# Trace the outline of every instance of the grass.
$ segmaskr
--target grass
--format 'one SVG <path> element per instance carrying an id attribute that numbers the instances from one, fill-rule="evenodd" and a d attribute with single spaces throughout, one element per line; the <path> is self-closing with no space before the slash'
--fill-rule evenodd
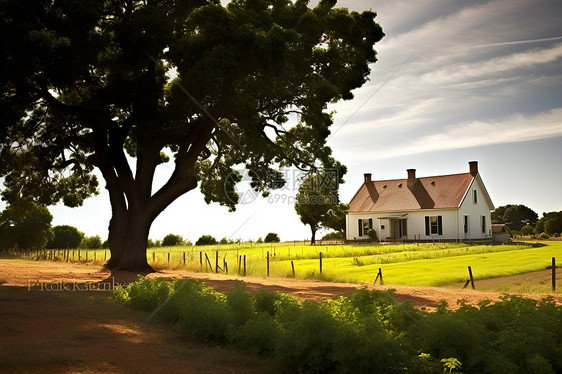
<path id="1" fill-rule="evenodd" d="M 386 284 L 426 286 L 447 286 L 465 282 L 468 277 L 467 267 L 471 265 L 475 280 L 518 274 L 546 269 L 554 256 L 562 259 L 562 241 L 549 241 L 545 242 L 528 242 L 497 245 L 453 243 L 399 244 L 357 244 L 312 246 L 299 244 L 295 242 L 259 244 L 253 243 L 187 247 L 183 246 L 150 248 L 146 251 L 148 261 L 155 269 L 182 269 L 199 272 L 215 272 L 218 254 L 219 272 L 224 273 L 228 266 L 228 274 L 241 274 L 243 270 L 243 257 L 246 256 L 246 276 L 267 277 L 267 258 L 269 254 L 269 276 L 274 277 L 293 277 L 292 265 L 295 269 L 295 279 L 318 279 L 339 282 L 373 282 L 380 267 Z M 96 264 L 102 264 L 110 255 L 109 250 L 70 250 L 31 254 L 31 259 L 53 259 L 60 261 L 78 262 L 79 252 L 81 262 L 96 260 Z M 320 273 L 320 253 L 322 253 L 322 273 Z"/>

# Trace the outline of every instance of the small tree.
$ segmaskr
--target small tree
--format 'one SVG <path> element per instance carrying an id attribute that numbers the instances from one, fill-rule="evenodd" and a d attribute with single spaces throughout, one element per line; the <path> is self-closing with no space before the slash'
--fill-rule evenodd
<path id="1" fill-rule="evenodd" d="M 521 228 L 521 235 L 526 236 L 534 235 L 533 234 L 533 226 L 529 225 L 526 225 Z"/>
<path id="2" fill-rule="evenodd" d="M 102 248 L 102 243 L 101 238 L 99 235 L 95 235 L 97 236 L 86 237 L 85 236 L 80 245 L 80 248 L 91 249 L 98 249 Z"/>
<path id="3" fill-rule="evenodd" d="M 339 198 L 339 185 L 344 183 L 343 177 L 348 169 L 345 166 L 329 157 L 322 170 L 311 171 L 303 181 L 299 188 L 295 201 L 295 209 L 300 218 L 302 223 L 310 226 L 311 230 L 311 245 L 315 245 L 315 235 L 318 229 L 323 226 L 330 227 L 333 225 L 339 230 L 341 226 L 339 220 L 334 217 L 334 213 L 346 208 L 340 205 Z M 345 220 L 343 228 L 345 230 Z"/>
<path id="4" fill-rule="evenodd" d="M 227 244 L 229 243 L 227 238 L 225 237 L 223 237 L 220 241 L 219 243 L 223 245 Z"/>
<path id="5" fill-rule="evenodd" d="M 51 239 L 47 244 L 47 248 L 52 249 L 71 249 L 78 248 L 84 237 L 84 233 L 81 232 L 75 227 L 67 225 L 59 225 L 52 228 L 53 235 Z"/>
<path id="6" fill-rule="evenodd" d="M 0 247 L 7 248 L 16 248 L 22 250 L 39 249 L 44 248 L 46 244 L 52 235 L 51 226 L 52 216 L 49 211 L 45 206 L 37 205 L 27 201 L 17 201 L 17 202 L 7 206 L 5 210 L 0 213 Z"/>
<path id="7" fill-rule="evenodd" d="M 164 246 L 174 246 L 181 245 L 183 241 L 183 240 L 182 236 L 173 234 L 170 233 L 163 238 L 161 245 Z"/>
<path id="8" fill-rule="evenodd" d="M 217 241 L 213 236 L 209 235 L 203 235 L 196 241 L 195 245 L 199 246 L 204 245 L 212 245 L 217 244 Z"/>
<path id="9" fill-rule="evenodd" d="M 280 242 L 280 239 L 277 233 L 275 233 L 271 232 L 267 234 L 264 240 L 265 243 L 276 243 Z"/>

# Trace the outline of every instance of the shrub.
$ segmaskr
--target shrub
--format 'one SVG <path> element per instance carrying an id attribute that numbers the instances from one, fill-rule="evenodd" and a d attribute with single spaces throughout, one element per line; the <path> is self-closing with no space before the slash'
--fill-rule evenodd
<path id="1" fill-rule="evenodd" d="M 271 232 L 267 234 L 264 240 L 265 243 L 276 243 L 280 242 L 280 239 L 277 233 L 275 233 Z"/>
<path id="2" fill-rule="evenodd" d="M 219 243 L 223 245 L 227 244 L 229 243 L 227 238 L 225 237 L 223 237 L 220 241 Z"/>
<path id="3" fill-rule="evenodd" d="M 541 373 L 562 372 L 562 361 L 560 357 L 560 343 L 562 339 L 562 308 L 551 298 L 538 302 L 517 297 L 504 298 L 494 304 L 483 302 L 477 307 L 466 305 L 461 301 L 459 310 L 451 311 L 443 301 L 435 313 L 419 312 L 410 304 L 399 304 L 394 301 L 392 292 L 358 290 L 350 297 L 342 297 L 320 303 L 306 301 L 301 304 L 287 294 L 262 292 L 255 294 L 248 293 L 242 283 L 236 284 L 234 291 L 225 295 L 193 279 L 175 281 L 171 285 L 159 280 L 140 279 L 125 288 L 118 287 L 114 292 L 115 299 L 137 309 L 152 311 L 161 306 L 158 315 L 177 324 L 183 334 L 201 339 L 225 342 L 246 350 L 275 357 L 285 365 L 287 372 L 310 373 L 433 373 L 449 372 L 480 373 L 486 372 Z"/>
<path id="4" fill-rule="evenodd" d="M 545 240 L 550 238 L 550 235 L 544 232 L 539 235 L 539 239 Z"/>
<path id="5" fill-rule="evenodd" d="M 553 236 L 557 238 L 560 237 L 560 233 L 554 233 Z"/>
<path id="6" fill-rule="evenodd" d="M 162 246 L 175 246 L 183 244 L 183 240 L 182 236 L 170 233 L 164 237 L 161 243 Z"/>
<path id="7" fill-rule="evenodd" d="M 341 231 L 336 231 L 338 232 L 332 232 L 325 234 L 322 238 L 322 240 L 338 240 L 345 239 L 345 232 Z"/>
<path id="8" fill-rule="evenodd" d="M 262 237 L 259 237 L 257 241 L 255 242 L 258 243 L 263 243 L 263 241 Z"/>
<path id="9" fill-rule="evenodd" d="M 213 236 L 209 235 L 203 235 L 196 241 L 195 245 L 199 246 L 202 245 L 212 245 L 217 244 L 217 241 Z"/>
<path id="10" fill-rule="evenodd" d="M 377 240 L 377 234 L 375 230 L 373 229 L 369 229 L 367 232 L 367 234 L 372 242 Z"/>

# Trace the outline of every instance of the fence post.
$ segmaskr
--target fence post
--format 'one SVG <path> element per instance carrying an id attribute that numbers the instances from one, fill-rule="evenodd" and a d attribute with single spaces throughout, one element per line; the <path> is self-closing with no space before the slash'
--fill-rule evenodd
<path id="1" fill-rule="evenodd" d="M 200 251 L 200 267 L 202 270 L 203 262 L 202 255 L 202 251 Z"/>
<path id="2" fill-rule="evenodd" d="M 244 255 L 243 258 L 243 275 L 246 276 L 246 255 Z"/>
<path id="3" fill-rule="evenodd" d="M 556 291 L 556 259 L 554 256 L 552 259 L 552 291 Z"/>
<path id="4" fill-rule="evenodd" d="M 184 250 L 183 255 L 183 265 L 185 268 L 186 262 L 186 254 Z"/>
<path id="5" fill-rule="evenodd" d="M 267 277 L 269 277 L 270 273 L 270 265 L 269 263 L 270 255 L 269 251 L 267 251 Z"/>
<path id="6" fill-rule="evenodd" d="M 78 262 L 82 261 L 81 260 L 81 256 L 80 249 L 78 249 Z"/>
<path id="7" fill-rule="evenodd" d="M 167 263 L 169 269 L 170 261 L 170 252 L 168 252 L 167 255 Z"/>
<path id="8" fill-rule="evenodd" d="M 319 263 L 320 275 L 322 272 L 322 252 L 319 252 Z"/>
<path id="9" fill-rule="evenodd" d="M 294 263 L 295 262 L 291 261 L 292 270 L 293 278 L 295 277 L 295 272 Z"/>
<path id="10" fill-rule="evenodd" d="M 209 266 L 212 272 L 212 266 L 208 257 L 206 253 L 205 252 L 205 256 L 207 263 Z"/>
<path id="11" fill-rule="evenodd" d="M 86 249 L 85 261 L 87 264 L 88 260 L 88 252 Z"/>
<path id="12" fill-rule="evenodd" d="M 104 263 L 107 259 L 107 250 L 104 250 Z"/>
<path id="13" fill-rule="evenodd" d="M 219 269 L 219 253 L 220 252 L 216 251 L 216 263 L 215 272 L 218 273 Z"/>
<path id="14" fill-rule="evenodd" d="M 472 289 L 475 289 L 473 277 L 471 266 L 468 266 L 469 275 L 470 279 L 470 282 Z"/>

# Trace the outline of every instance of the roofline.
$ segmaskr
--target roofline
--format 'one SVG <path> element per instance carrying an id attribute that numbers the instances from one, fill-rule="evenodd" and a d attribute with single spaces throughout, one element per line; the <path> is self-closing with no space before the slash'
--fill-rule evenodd
<path id="1" fill-rule="evenodd" d="M 457 207 L 452 207 L 450 208 L 439 208 L 421 209 L 399 210 L 377 211 L 373 211 L 351 212 L 346 213 L 350 215 L 361 214 L 379 214 L 377 213 L 387 214 L 390 212 L 396 212 L 397 215 L 399 211 L 400 212 L 407 212 L 411 213 L 418 212 L 444 211 L 450 211 L 459 210 L 459 208 Z"/>
<path id="2" fill-rule="evenodd" d="M 459 173 L 447 174 L 430 176 L 420 177 L 416 177 L 416 179 L 427 179 L 444 177 L 461 175 L 470 174 L 469 172 L 465 172 L 463 173 Z M 395 179 L 375 180 L 371 180 L 371 182 L 376 183 L 374 182 L 382 183 L 380 182 L 385 182 L 404 181 L 409 179 L 407 178 L 400 178 L 399 179 Z"/>

